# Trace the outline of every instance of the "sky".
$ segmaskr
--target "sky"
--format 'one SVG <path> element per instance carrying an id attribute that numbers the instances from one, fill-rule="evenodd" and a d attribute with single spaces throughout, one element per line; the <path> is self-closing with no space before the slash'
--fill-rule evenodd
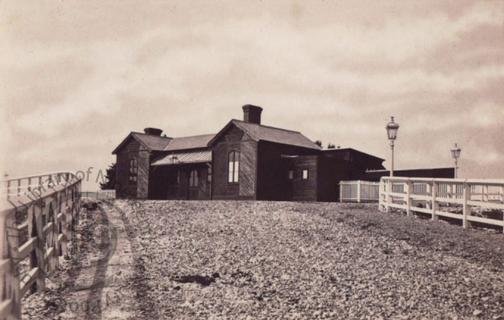
<path id="1" fill-rule="evenodd" d="M 0 144 L 1 148 L 0 171 L 10 177 L 57 171 L 91 171 L 84 188 L 93 189 L 99 173 L 116 160 L 111 152 L 130 131 L 141 131 L 146 127 L 158 127 L 171 137 L 218 132 L 231 118 L 242 119 L 242 104 L 262 105 L 264 124 L 300 131 L 311 139 L 357 149 L 387 159 L 384 166 L 389 167 L 389 147 L 384 127 L 392 114 L 400 125 L 396 146 L 395 169 L 442 167 L 454 166 L 449 151 L 456 141 L 461 147 L 460 176 L 464 178 L 504 178 L 504 0 L 472 1 L 293 1 L 154 1 L 27 0 L 23 1 L 0 1 Z"/>

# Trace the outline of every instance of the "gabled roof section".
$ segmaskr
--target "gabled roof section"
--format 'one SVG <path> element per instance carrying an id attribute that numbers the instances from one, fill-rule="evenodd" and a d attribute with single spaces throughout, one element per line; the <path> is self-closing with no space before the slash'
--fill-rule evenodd
<path id="1" fill-rule="evenodd" d="M 251 123 L 233 119 L 211 140 L 209 142 L 209 147 L 232 126 L 234 125 L 246 133 L 252 139 L 256 141 L 265 141 L 295 146 L 317 150 L 322 150 L 319 146 L 298 131 L 294 131 Z"/>
<path id="2" fill-rule="evenodd" d="M 200 135 L 183 137 L 173 138 L 169 143 L 163 150 L 166 151 L 174 151 L 183 150 L 198 149 L 207 148 L 210 141 L 214 138 L 215 134 L 208 134 L 204 135 Z"/>
<path id="3" fill-rule="evenodd" d="M 142 133 L 136 132 L 132 132 L 113 150 L 112 154 L 116 154 L 130 139 L 134 139 L 138 141 L 142 146 L 151 151 L 163 151 L 173 138 L 168 137 L 149 135 Z"/>

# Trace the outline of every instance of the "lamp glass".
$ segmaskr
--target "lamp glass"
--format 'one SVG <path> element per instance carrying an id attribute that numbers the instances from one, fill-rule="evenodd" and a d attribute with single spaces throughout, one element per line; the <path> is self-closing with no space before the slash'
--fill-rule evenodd
<path id="1" fill-rule="evenodd" d="M 399 125 L 395 122 L 394 121 L 394 117 L 391 117 L 391 121 L 387 124 L 386 128 L 389 141 L 390 140 L 394 140 L 397 138 L 397 134 L 399 127 Z"/>

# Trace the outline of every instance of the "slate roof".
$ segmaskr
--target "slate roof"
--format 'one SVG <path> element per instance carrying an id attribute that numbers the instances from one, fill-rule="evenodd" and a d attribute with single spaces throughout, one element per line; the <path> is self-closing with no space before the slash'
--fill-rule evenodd
<path id="1" fill-rule="evenodd" d="M 218 136 L 228 129 L 230 125 L 235 125 L 251 137 L 254 141 L 266 141 L 283 144 L 290 145 L 312 149 L 321 150 L 320 146 L 316 144 L 298 131 L 294 131 L 251 123 L 233 119 L 220 133 L 215 136 L 210 143 L 217 139 Z"/>
<path id="2" fill-rule="evenodd" d="M 212 161 L 212 152 L 209 150 L 203 150 L 205 151 L 182 152 L 178 152 L 167 155 L 160 159 L 152 163 L 152 166 L 173 165 L 192 163 L 206 163 Z"/>
<path id="3" fill-rule="evenodd" d="M 142 133 L 133 132 L 132 135 L 138 139 L 142 143 L 148 147 L 150 149 L 154 151 L 162 151 L 168 146 L 172 139 L 172 138 L 165 137 L 159 136 L 149 135 Z"/>
<path id="4" fill-rule="evenodd" d="M 137 132 L 132 132 L 113 150 L 112 154 L 116 154 L 119 149 L 128 141 L 132 138 L 136 140 L 146 148 L 152 151 L 163 151 L 173 138 L 168 137 L 148 135 L 148 134 Z"/>
<path id="5" fill-rule="evenodd" d="M 137 132 L 131 132 L 129 136 L 113 151 L 113 155 L 132 137 L 139 141 L 145 147 L 153 151 L 166 151 L 170 152 L 195 149 L 202 149 L 209 148 L 210 144 L 221 134 L 225 132 L 231 125 L 235 125 L 256 141 L 266 141 L 318 150 L 322 149 L 312 141 L 298 131 L 294 131 L 246 122 L 239 120 L 233 119 L 217 134 L 208 134 L 174 138 L 150 135 Z"/>
<path id="6" fill-rule="evenodd" d="M 209 142 L 216 134 L 207 134 L 205 135 L 200 135 L 183 137 L 173 138 L 169 143 L 163 150 L 166 151 L 170 151 L 183 150 L 192 149 L 207 148 Z"/>

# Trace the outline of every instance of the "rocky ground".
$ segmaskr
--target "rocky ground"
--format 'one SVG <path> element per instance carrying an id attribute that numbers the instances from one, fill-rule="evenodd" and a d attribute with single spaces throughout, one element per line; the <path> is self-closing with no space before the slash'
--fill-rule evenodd
<path id="1" fill-rule="evenodd" d="M 104 205 L 104 212 L 110 217 L 107 228 L 116 230 L 116 237 L 124 244 L 109 257 L 112 261 L 126 255 L 117 268 L 109 267 L 105 273 L 111 277 L 101 291 L 101 318 L 110 315 L 103 296 L 106 292 L 117 298 L 114 307 L 120 318 L 141 319 L 347 319 L 504 319 L 504 235 L 496 231 L 480 229 L 466 230 L 442 221 L 430 221 L 394 213 L 379 213 L 374 206 L 313 203 L 251 202 L 117 201 L 112 205 Z M 43 301 L 41 310 L 46 310 L 66 289 L 57 287 L 47 292 L 29 296 L 25 310 L 31 315 L 38 302 Z M 46 314 L 47 318 L 72 315 L 55 311 Z M 59 272 L 64 279 L 72 269 L 71 264 Z M 121 269 L 127 272 L 116 279 Z M 82 237 L 83 242 L 92 240 Z"/>

